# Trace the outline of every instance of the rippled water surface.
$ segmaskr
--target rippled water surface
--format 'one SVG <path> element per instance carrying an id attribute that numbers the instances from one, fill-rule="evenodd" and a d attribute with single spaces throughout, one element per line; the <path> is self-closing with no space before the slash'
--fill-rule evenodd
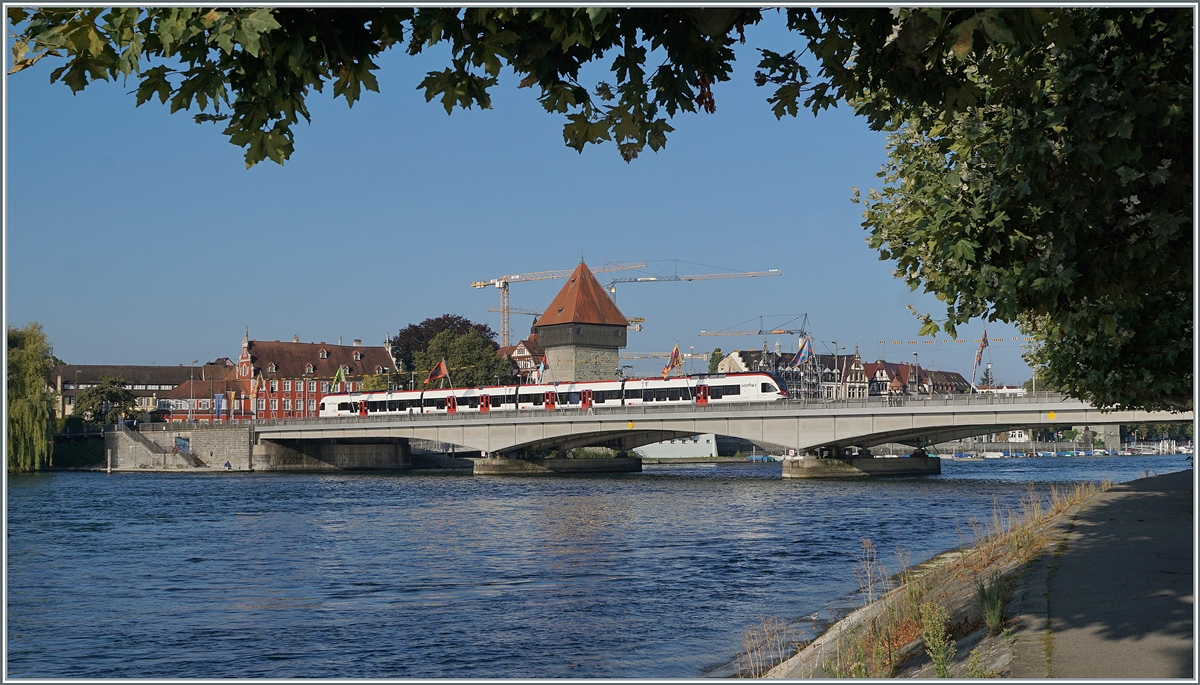
<path id="1" fill-rule="evenodd" d="M 1120 482 L 1191 467 L 1183 456 L 945 461 L 941 477 L 821 482 L 779 479 L 779 465 L 647 466 L 643 473 L 612 477 L 479 478 L 459 475 L 371 474 L 149 474 L 51 473 L 7 478 L 8 677 L 693 677 L 705 675 L 733 656 L 745 627 L 764 615 L 807 616 L 857 588 L 851 569 L 861 538 L 868 537 L 882 550 L 905 547 L 914 563 L 963 542 L 970 518 L 990 519 L 994 504 L 1016 507 L 1031 481 L 1043 492 L 1050 484 L 1109 479 Z"/>

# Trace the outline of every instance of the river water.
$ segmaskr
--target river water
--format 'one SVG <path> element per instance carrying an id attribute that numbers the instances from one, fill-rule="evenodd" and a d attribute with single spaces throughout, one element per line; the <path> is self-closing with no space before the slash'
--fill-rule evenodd
<path id="1" fill-rule="evenodd" d="M 1118 482 L 1191 468 L 1185 456 L 1166 456 L 944 461 L 941 477 L 823 481 L 780 480 L 778 464 L 647 466 L 641 474 L 598 477 L 497 477 L 409 474 L 159 474 L 50 473 L 7 477 L 7 677 L 93 678 L 694 677 L 720 673 L 738 649 L 744 629 L 765 614 L 793 619 L 820 612 L 858 588 L 851 569 L 862 538 L 870 537 L 893 572 L 897 545 L 908 551 L 912 564 L 971 539 L 969 520 L 990 520 L 994 506 L 1017 508 L 1028 488 L 1106 479 Z"/>

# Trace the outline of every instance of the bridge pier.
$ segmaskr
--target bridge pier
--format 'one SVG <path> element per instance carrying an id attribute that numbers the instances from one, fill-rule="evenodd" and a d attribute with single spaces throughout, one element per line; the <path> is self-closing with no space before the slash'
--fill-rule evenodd
<path id="1" fill-rule="evenodd" d="M 619 456 L 608 458 L 484 458 L 474 460 L 473 475 L 537 475 L 570 474 L 633 473 L 642 472 L 641 458 L 633 456 Z"/>
<path id="2" fill-rule="evenodd" d="M 782 461 L 782 478 L 795 478 L 813 479 L 824 478 L 850 478 L 868 476 L 894 476 L 937 475 L 941 473 L 940 459 L 936 457 L 864 458 L 820 458 L 812 456 L 802 456 L 798 458 L 789 458 Z"/>

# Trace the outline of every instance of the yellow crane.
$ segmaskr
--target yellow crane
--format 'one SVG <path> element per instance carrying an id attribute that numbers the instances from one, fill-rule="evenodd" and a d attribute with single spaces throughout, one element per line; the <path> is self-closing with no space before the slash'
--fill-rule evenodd
<path id="1" fill-rule="evenodd" d="M 678 274 L 678 260 L 675 260 L 676 268 L 676 273 L 665 276 L 649 276 L 614 278 L 606 285 L 611 297 L 615 300 L 616 284 L 623 283 L 670 282 L 760 277 L 779 276 L 783 273 L 778 269 L 770 269 L 766 271 L 752 271 L 716 273 Z"/>
<path id="2" fill-rule="evenodd" d="M 503 276 L 487 280 L 471 282 L 471 287 L 478 288 L 495 287 L 501 290 L 501 305 L 500 309 L 502 321 L 501 340 L 502 346 L 508 346 L 510 337 L 510 314 L 512 310 L 509 304 L 509 284 L 513 283 L 564 278 L 570 275 L 574 270 L 551 270 Z M 593 274 L 632 269 L 641 269 L 647 266 L 644 262 L 634 262 L 630 263 L 606 263 L 600 267 L 592 269 Z"/>
<path id="3" fill-rule="evenodd" d="M 760 322 L 760 326 L 758 330 L 735 330 L 711 331 L 701 330 L 698 334 L 704 336 L 746 336 L 769 335 L 802 334 L 807 334 L 807 313 L 794 318 L 775 328 L 767 329 L 763 324 L 763 316 L 757 317 Z M 795 329 L 785 328 L 790 322 L 803 318 L 802 324 L 799 329 Z M 754 319 L 751 319 L 746 322 L 742 322 L 743 324 Z"/>

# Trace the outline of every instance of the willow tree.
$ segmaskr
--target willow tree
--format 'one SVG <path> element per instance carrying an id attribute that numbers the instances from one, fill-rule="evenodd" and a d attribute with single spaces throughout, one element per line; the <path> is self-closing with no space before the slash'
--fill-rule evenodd
<path id="1" fill-rule="evenodd" d="M 52 434 L 55 395 L 46 382 L 54 363 L 52 349 L 40 324 L 33 322 L 22 328 L 7 327 L 7 428 L 8 432 L 7 463 L 9 472 L 28 472 L 51 465 L 53 442 Z"/>

